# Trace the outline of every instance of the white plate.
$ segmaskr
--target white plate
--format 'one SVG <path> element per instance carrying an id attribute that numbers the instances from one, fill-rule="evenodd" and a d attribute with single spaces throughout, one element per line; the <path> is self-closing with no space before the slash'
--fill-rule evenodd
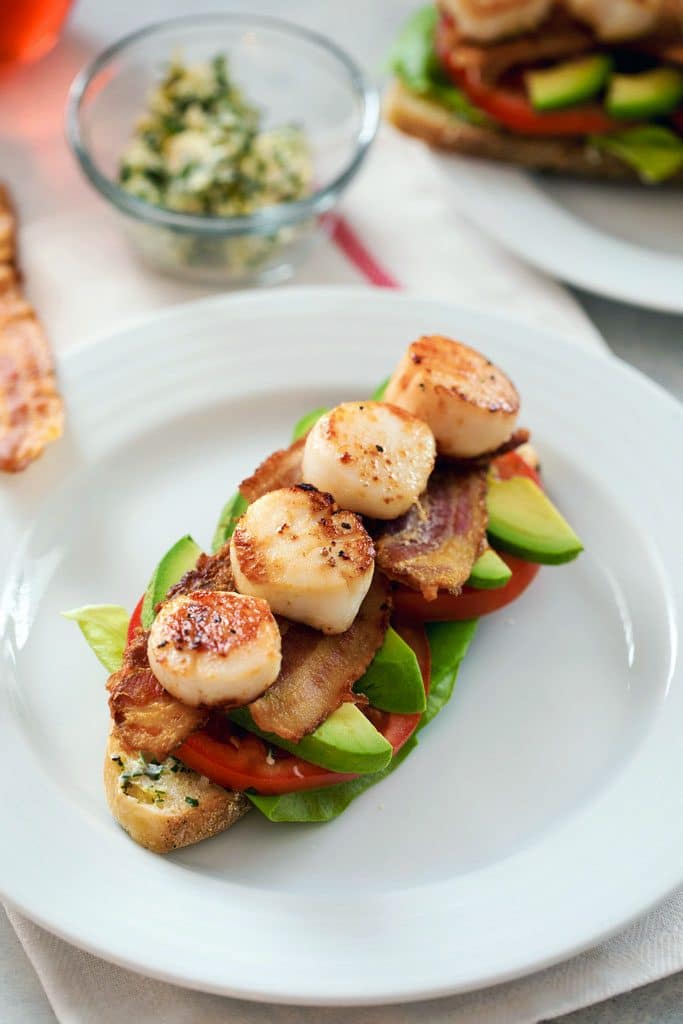
<path id="1" fill-rule="evenodd" d="M 680 189 L 584 182 L 535 174 L 490 162 L 435 154 L 445 178 L 451 183 L 453 200 L 466 216 L 501 243 L 544 272 L 592 292 L 628 303 L 674 313 L 683 313 L 683 195 Z"/>
<path id="2" fill-rule="evenodd" d="M 0 517 L 5 533 L 0 751 L 4 832 L 0 850 L 0 880 L 5 897 L 36 921 L 85 949 L 148 974 L 198 988 L 255 999 L 337 1004 L 414 999 L 495 983 L 565 957 L 615 931 L 662 897 L 683 878 L 683 679 L 675 661 L 676 611 L 681 602 L 681 482 L 671 466 L 672 438 L 681 436 L 681 408 L 630 368 L 517 324 L 443 305 L 364 290 L 295 290 L 207 301 L 146 320 L 69 356 L 61 369 L 70 418 L 67 438 L 24 476 L 3 481 Z M 110 818 L 102 793 L 101 765 L 108 719 L 103 672 L 62 610 L 89 601 L 133 605 L 160 553 L 186 531 L 208 546 L 220 504 L 259 459 L 287 439 L 293 421 L 310 407 L 368 393 L 393 366 L 407 342 L 423 331 L 451 333 L 481 347 L 507 368 L 522 390 L 525 422 L 533 428 L 550 490 L 586 542 L 586 553 L 571 566 L 544 569 L 530 591 L 512 608 L 481 623 L 449 706 L 423 735 L 419 748 L 395 775 L 357 800 L 341 818 L 326 826 L 271 825 L 254 813 L 226 834 L 161 860 L 133 844 Z"/>

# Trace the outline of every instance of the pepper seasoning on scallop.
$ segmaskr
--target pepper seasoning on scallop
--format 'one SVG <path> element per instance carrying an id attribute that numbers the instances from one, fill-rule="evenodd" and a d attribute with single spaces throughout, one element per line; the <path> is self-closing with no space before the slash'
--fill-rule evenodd
<path id="1" fill-rule="evenodd" d="M 200 707 L 244 705 L 259 697 L 278 677 L 281 663 L 281 637 L 275 618 L 264 600 L 231 592 L 215 591 L 195 591 L 188 594 L 179 594 L 162 605 L 151 627 L 147 647 L 149 663 L 155 677 L 169 693 L 184 704 Z"/>
<path id="2" fill-rule="evenodd" d="M 507 376 L 481 353 L 459 342 L 438 335 L 423 337 L 412 343 L 393 374 L 386 389 L 386 400 L 412 413 L 429 424 L 435 436 L 438 453 L 455 458 L 473 458 L 492 453 L 508 440 L 512 434 L 519 414 L 520 402 L 518 392 Z"/>
<path id="3" fill-rule="evenodd" d="M 375 548 L 359 517 L 350 512 L 340 510 L 331 496 L 305 484 L 269 492 L 251 504 L 238 522 L 230 542 L 230 558 L 237 589 L 242 593 L 265 599 L 274 612 L 329 634 L 344 633 L 352 624 L 373 580 Z"/>
<path id="4" fill-rule="evenodd" d="M 383 402 L 359 401 L 343 403 L 322 416 L 313 427 L 306 438 L 303 457 L 303 476 L 306 481 L 331 494 L 342 507 L 376 519 L 393 519 L 407 512 L 424 490 L 434 465 L 436 450 L 435 439 L 427 423 L 401 408 Z"/>

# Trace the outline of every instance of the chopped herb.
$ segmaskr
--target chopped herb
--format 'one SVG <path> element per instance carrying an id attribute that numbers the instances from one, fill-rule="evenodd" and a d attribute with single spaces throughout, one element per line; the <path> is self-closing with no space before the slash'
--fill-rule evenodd
<path id="1" fill-rule="evenodd" d="M 185 796 L 185 802 L 193 807 L 199 807 L 199 800 L 189 796 Z"/>
<path id="2" fill-rule="evenodd" d="M 220 53 L 206 63 L 186 64 L 177 59 L 170 63 L 163 78 L 150 96 L 147 109 L 122 155 L 118 182 L 133 195 L 171 210 L 195 214 L 242 216 L 267 206 L 300 199 L 309 192 L 312 179 L 310 148 L 301 126 L 286 125 L 262 131 L 262 112 L 247 102 L 239 88 L 230 79 L 227 57 Z"/>
<path id="3" fill-rule="evenodd" d="M 130 780 L 144 776 L 154 780 L 158 779 L 165 770 L 164 765 L 154 762 L 147 762 L 142 754 L 139 754 L 138 762 L 132 762 L 130 767 L 120 774 L 120 782 L 124 787 Z"/>

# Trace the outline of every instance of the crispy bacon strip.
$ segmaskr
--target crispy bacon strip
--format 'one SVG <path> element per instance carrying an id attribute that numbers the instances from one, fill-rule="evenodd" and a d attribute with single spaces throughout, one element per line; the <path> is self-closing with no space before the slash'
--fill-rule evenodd
<path id="1" fill-rule="evenodd" d="M 482 468 L 465 472 L 447 464 L 440 464 L 431 476 L 426 491 L 419 500 L 404 516 L 380 526 L 376 537 L 377 565 L 389 577 L 421 592 L 427 600 L 435 599 L 439 590 L 446 590 L 453 594 L 459 593 L 470 574 L 472 565 L 485 548 L 487 521 L 486 496 L 486 471 Z"/>
<path id="2" fill-rule="evenodd" d="M 293 623 L 282 624 L 282 665 L 279 677 L 264 695 L 250 705 L 249 709 L 258 728 L 295 742 L 311 732 L 344 702 L 356 699 L 351 688 L 366 670 L 383 641 L 389 623 L 390 607 L 390 590 L 386 580 L 377 573 L 352 627 L 343 634 L 324 635 L 304 625 Z"/>
<path id="3" fill-rule="evenodd" d="M 244 480 L 239 486 L 240 493 L 247 502 L 251 503 L 265 494 L 277 489 L 293 486 L 298 483 L 302 482 L 302 461 L 305 438 L 300 438 L 287 448 L 276 451 L 260 464 L 253 474 Z"/>
<path id="4" fill-rule="evenodd" d="M 130 747 L 162 760 L 188 736 L 206 722 L 209 713 L 184 705 L 168 694 L 157 680 L 149 667 L 147 656 L 148 631 L 139 629 L 125 651 L 121 669 L 111 675 L 107 683 L 110 711 L 118 736 Z"/>
<path id="5" fill-rule="evenodd" d="M 480 44 L 464 39 L 451 19 L 446 14 L 439 28 L 439 49 L 441 53 L 449 52 L 451 62 L 456 66 L 475 73 L 486 82 L 495 83 L 508 71 L 514 68 L 539 62 L 557 60 L 580 54 L 595 46 L 594 37 L 590 29 L 571 18 L 566 12 L 556 8 L 537 30 L 515 37 L 486 44 Z"/>
<path id="6" fill-rule="evenodd" d="M 195 568 L 187 572 L 168 592 L 166 596 L 166 601 L 178 594 L 183 594 L 199 590 L 233 591 L 235 587 L 229 556 L 229 542 L 213 555 L 201 554 Z"/>
<path id="7" fill-rule="evenodd" d="M 0 184 L 0 470 L 15 472 L 23 470 L 42 453 L 47 444 L 60 436 L 63 429 L 63 405 L 57 389 L 51 354 L 45 335 L 33 309 L 23 295 L 16 259 L 16 221 L 7 190 Z"/>
<path id="8" fill-rule="evenodd" d="M 479 468 L 487 468 L 495 458 L 517 449 L 528 442 L 531 436 L 530 431 L 525 428 L 517 428 L 508 440 L 494 450 L 472 458 L 443 458 L 443 462 L 457 469 L 461 472 Z"/>
<path id="9" fill-rule="evenodd" d="M 150 669 L 147 656 L 147 643 L 149 632 L 139 629 L 126 648 L 121 669 L 111 675 L 108 682 L 110 712 L 120 738 L 133 749 L 143 751 L 161 760 L 208 720 L 208 712 L 186 706 L 174 698 L 162 687 Z M 186 574 L 169 592 L 168 597 L 196 590 L 232 590 L 234 587 L 227 546 L 213 556 L 201 555 L 195 568 Z"/>

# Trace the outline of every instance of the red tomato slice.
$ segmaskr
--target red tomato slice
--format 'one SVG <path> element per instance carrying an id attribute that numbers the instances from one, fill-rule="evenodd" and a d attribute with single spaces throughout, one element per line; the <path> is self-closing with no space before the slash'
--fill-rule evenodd
<path id="1" fill-rule="evenodd" d="M 444 19 L 439 24 L 436 35 L 436 51 L 444 69 L 458 87 L 463 90 L 474 105 L 512 132 L 527 135 L 586 135 L 609 132 L 623 127 L 627 123 L 609 117 L 598 104 L 588 104 L 565 110 L 543 113 L 536 111 L 522 90 L 493 85 L 483 81 L 476 69 L 461 67 L 454 63 L 448 21 Z"/>
<path id="2" fill-rule="evenodd" d="M 512 577 L 505 586 L 491 590 L 482 590 L 466 587 L 456 596 L 443 592 L 438 594 L 434 601 L 426 601 L 419 592 L 400 586 L 394 592 L 394 606 L 396 613 L 414 622 L 459 621 L 477 618 L 494 612 L 516 600 L 529 585 L 538 573 L 540 565 L 526 562 L 507 553 L 497 552 L 512 571 Z"/>
<path id="3" fill-rule="evenodd" d="M 517 452 L 513 450 L 494 459 L 492 463 L 493 472 L 502 480 L 506 480 L 516 476 L 523 476 L 527 477 L 533 481 L 540 487 L 542 487 L 541 479 L 539 473 L 524 460 Z"/>
<path id="4" fill-rule="evenodd" d="M 127 643 L 130 643 L 136 630 L 141 624 L 141 615 L 144 598 L 143 594 L 133 611 L 129 623 L 127 635 Z"/>
<path id="5" fill-rule="evenodd" d="M 357 775 L 335 773 L 283 752 L 275 751 L 257 736 L 240 731 L 225 717 L 215 715 L 207 727 L 192 734 L 175 752 L 184 764 L 218 784 L 236 791 L 252 790 L 265 795 L 274 795 L 328 786 L 353 779 Z"/>

